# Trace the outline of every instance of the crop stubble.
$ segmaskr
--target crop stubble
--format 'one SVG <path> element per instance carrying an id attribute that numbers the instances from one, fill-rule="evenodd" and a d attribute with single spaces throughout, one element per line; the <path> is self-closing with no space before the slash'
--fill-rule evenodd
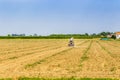
<path id="1" fill-rule="evenodd" d="M 88 77 L 95 78 L 93 77 L 100 78 L 98 77 L 105 78 L 103 77 L 112 78 L 119 78 L 120 76 L 120 51 L 120 43 L 116 41 L 110 41 L 108 42 L 96 40 L 75 40 L 76 47 L 69 47 L 67 46 L 68 40 L 61 39 L 57 40 L 53 39 L 47 40 L 49 39 L 35 40 L 16 40 L 18 39 L 12 40 L 13 39 L 10 40 L 0 40 L 0 77 L 6 78 L 7 77 L 19 77 L 23 76 L 30 77 L 69 77 L 73 76 L 78 77 Z"/>

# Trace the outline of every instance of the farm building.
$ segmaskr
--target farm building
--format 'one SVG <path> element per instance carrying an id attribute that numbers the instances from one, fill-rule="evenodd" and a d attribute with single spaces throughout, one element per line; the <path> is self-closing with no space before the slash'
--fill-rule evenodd
<path id="1" fill-rule="evenodd" d="M 113 34 L 109 34 L 108 36 L 107 34 L 107 38 L 111 38 Z"/>
<path id="2" fill-rule="evenodd" d="M 120 39 L 120 32 L 117 32 L 115 33 L 116 39 Z"/>

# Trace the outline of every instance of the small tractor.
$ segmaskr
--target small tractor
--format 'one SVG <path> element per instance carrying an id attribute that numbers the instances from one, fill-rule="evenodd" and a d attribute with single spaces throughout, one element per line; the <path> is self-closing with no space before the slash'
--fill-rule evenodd
<path id="1" fill-rule="evenodd" d="M 74 47 L 74 42 L 73 38 L 74 37 L 70 38 L 68 45 L 70 47 Z"/>

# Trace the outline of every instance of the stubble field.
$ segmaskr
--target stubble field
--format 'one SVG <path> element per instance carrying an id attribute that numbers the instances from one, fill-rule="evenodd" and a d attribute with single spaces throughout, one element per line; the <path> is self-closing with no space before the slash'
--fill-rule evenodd
<path id="1" fill-rule="evenodd" d="M 90 40 L 82 40 L 77 39 L 73 42 L 75 42 L 75 47 L 68 47 L 67 44 L 68 44 L 68 40 L 66 39 L 8 39 L 1 39 L 0 42 L 0 78 L 16 78 L 14 79 L 21 77 L 33 77 L 52 78 L 59 78 L 63 77 L 67 78 L 71 77 L 82 78 L 88 77 L 86 78 L 115 78 L 120 79 L 120 41 L 110 41 Z"/>

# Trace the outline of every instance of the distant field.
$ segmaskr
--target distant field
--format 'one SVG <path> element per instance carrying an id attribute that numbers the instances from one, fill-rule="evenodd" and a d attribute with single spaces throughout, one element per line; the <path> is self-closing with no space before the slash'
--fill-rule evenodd
<path id="1" fill-rule="evenodd" d="M 20 77 L 26 77 L 33 78 L 37 77 L 48 78 L 72 78 L 70 77 L 79 78 L 112 78 L 110 79 L 98 79 L 101 80 L 110 80 L 116 78 L 116 79 L 120 79 L 120 41 L 107 41 L 93 40 L 87 39 L 89 40 L 76 39 L 75 42 L 75 47 L 67 47 L 68 41 L 67 39 L 8 39 L 10 40 L 5 39 L 1 39 L 0 42 L 0 78 L 8 78 L 17 79 Z M 91 79 L 82 79 L 85 80 L 93 80 Z"/>

